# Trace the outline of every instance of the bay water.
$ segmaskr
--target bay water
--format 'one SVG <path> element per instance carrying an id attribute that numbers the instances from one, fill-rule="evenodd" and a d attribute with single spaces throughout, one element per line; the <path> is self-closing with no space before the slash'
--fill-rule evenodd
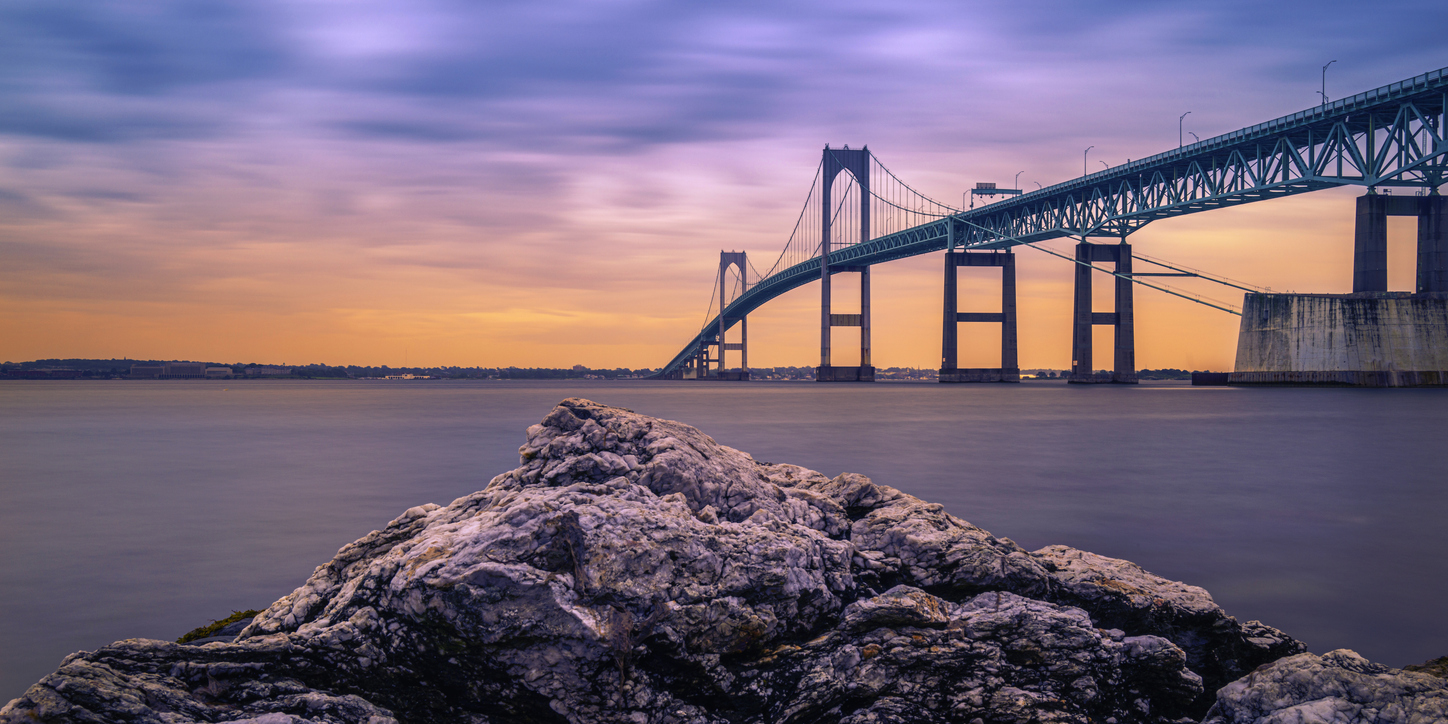
<path id="1" fill-rule="evenodd" d="M 856 472 L 946 507 L 949 512 L 1031 549 L 1059 543 L 1137 562 L 1154 573 L 1205 587 L 1230 614 L 1278 626 L 1319 653 L 1344 646 L 1392 667 L 1448 655 L 1448 390 L 1407 390 L 1194 388 L 1180 383 L 1079 387 L 1041 380 L 1012 385 L 733 383 L 620 381 L 26 381 L 0 382 L 0 702 L 19 695 L 69 654 L 129 637 L 169 639 L 236 610 L 265 607 L 297 586 L 341 547 L 422 502 L 445 504 L 515 466 L 525 431 L 564 397 L 582 397 L 688 423 L 760 460 L 795 463 L 827 473 Z"/>

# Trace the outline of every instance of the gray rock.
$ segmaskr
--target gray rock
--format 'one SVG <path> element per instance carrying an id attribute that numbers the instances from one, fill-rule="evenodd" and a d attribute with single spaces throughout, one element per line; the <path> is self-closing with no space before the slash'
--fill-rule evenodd
<path id="1" fill-rule="evenodd" d="M 1206 724 L 1434 724 L 1448 721 L 1448 680 L 1427 673 L 1398 670 L 1372 663 L 1350 650 L 1340 649 L 1323 655 L 1301 654 L 1278 660 L 1222 688 L 1217 695 L 1217 702 L 1205 720 Z"/>
<path id="2" fill-rule="evenodd" d="M 180 722 L 233 720 L 343 722 L 708 722 L 1178 722 L 1204 714 L 1217 687 L 1302 646 L 1274 628 L 1230 618 L 1200 589 L 1153 576 L 1132 564 L 1058 546 L 1032 553 L 893 488 L 850 473 L 831 478 L 797 466 L 760 463 L 684 425 L 570 398 L 528 431 L 519 467 L 445 507 L 420 505 L 340 551 L 304 584 L 254 619 L 235 640 L 190 647 L 135 639 L 76 655 L 0 712 L 4 721 Z"/>

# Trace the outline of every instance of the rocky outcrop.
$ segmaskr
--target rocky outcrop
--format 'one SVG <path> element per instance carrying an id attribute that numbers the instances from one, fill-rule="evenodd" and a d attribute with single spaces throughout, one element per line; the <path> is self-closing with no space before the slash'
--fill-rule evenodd
<path id="1" fill-rule="evenodd" d="M 75 656 L 2 710 L 6 721 L 527 722 L 731 723 L 744 722 L 1192 722 L 1206 713 L 1218 688 L 1267 663 L 1303 650 L 1295 640 L 1256 621 L 1242 624 L 1224 613 L 1202 589 L 1162 579 L 1130 563 L 1058 546 L 1032 552 L 945 513 L 944 509 L 852 473 L 831 478 L 793 465 L 761 463 L 682 424 L 571 398 L 529 430 L 519 467 L 447 506 L 421 505 L 340 551 L 302 586 L 264 611 L 234 641 L 188 646 L 134 639 Z"/>
<path id="2" fill-rule="evenodd" d="M 1203 724 L 1437 724 L 1448 721 L 1448 681 L 1429 673 L 1393 669 L 1370 662 L 1350 650 L 1340 649 L 1323 655 L 1301 654 L 1278 660 L 1221 689 L 1217 701 Z"/>

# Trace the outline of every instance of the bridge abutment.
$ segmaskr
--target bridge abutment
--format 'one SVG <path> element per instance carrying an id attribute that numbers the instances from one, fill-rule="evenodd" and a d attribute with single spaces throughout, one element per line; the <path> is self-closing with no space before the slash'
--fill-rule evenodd
<path id="1" fill-rule="evenodd" d="M 939 373 L 939 383 L 1004 382 L 1019 382 L 1016 309 L 1015 256 L 1012 251 L 996 252 L 946 251 L 945 258 L 943 333 L 942 344 L 942 361 Z M 999 267 L 1002 271 L 1002 311 L 998 313 L 958 313 L 958 271 L 960 266 L 973 267 Z M 971 322 L 1001 323 L 1001 366 L 997 368 L 958 368 L 958 324 Z"/>
<path id="2" fill-rule="evenodd" d="M 1072 369 L 1067 382 L 1081 384 L 1104 383 L 1137 384 L 1134 355 L 1134 296 L 1131 280 L 1131 246 L 1127 244 L 1095 244 L 1081 242 L 1076 247 L 1075 284 L 1073 323 Z M 1113 262 L 1118 275 L 1115 279 L 1114 312 L 1093 312 L 1092 278 L 1094 262 Z M 1092 329 L 1101 325 L 1114 326 L 1114 359 L 1112 373 L 1099 375 L 1094 372 Z"/>
<path id="3" fill-rule="evenodd" d="M 1435 193 L 1425 196 L 1395 196 L 1370 192 L 1357 198 L 1354 243 L 1353 294 L 1246 294 L 1235 362 L 1229 385 L 1309 385 L 1387 387 L 1448 386 L 1448 227 L 1448 198 Z M 1389 216 L 1418 216 L 1417 265 L 1414 293 L 1387 291 L 1387 220 Z"/>
<path id="4" fill-rule="evenodd" d="M 1364 292 L 1351 294 L 1246 294 L 1234 370 L 1229 377 L 1229 385 L 1315 385 L 1381 387 L 1448 386 L 1448 293 Z"/>

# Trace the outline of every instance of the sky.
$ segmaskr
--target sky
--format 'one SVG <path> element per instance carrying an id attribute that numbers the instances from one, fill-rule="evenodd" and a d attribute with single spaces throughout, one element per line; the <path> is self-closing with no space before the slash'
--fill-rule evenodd
<path id="1" fill-rule="evenodd" d="M 1182 129 L 1206 138 L 1317 105 L 1324 62 L 1328 97 L 1338 98 L 1448 65 L 1448 5 L 1435 2 L 1013 2 L 458 2 L 415 0 L 83 3 L 15 0 L 0 5 L 0 359 L 129 358 L 301 364 L 659 367 L 703 324 L 721 250 L 744 250 L 765 269 L 785 245 L 825 145 L 867 146 L 904 181 L 946 202 L 980 181 L 1051 185 L 1081 175 L 1084 148 L 1094 169 L 1173 148 Z M 1156 222 L 1131 237 L 1137 251 L 1282 291 L 1348 292 L 1355 189 L 1340 189 Z M 932 254 L 876 267 L 872 277 L 873 361 L 877 366 L 937 367 L 940 358 L 941 258 Z M 1137 291 L 1137 366 L 1230 370 L 1239 318 L 1148 290 Z M 1069 367 L 1071 268 L 1059 258 L 1019 251 L 1020 366 Z M 818 364 L 818 284 L 808 284 L 750 316 L 750 363 L 755 366 Z M 1414 219 L 1394 219 L 1390 232 L 1390 287 L 1411 288 Z M 997 327 L 962 329 L 961 366 L 998 365 Z M 962 277 L 961 310 L 992 311 L 999 282 L 977 269 Z M 852 364 L 849 330 L 837 330 L 835 364 Z M 840 281 L 836 311 L 848 311 L 850 281 Z M 1240 304 L 1240 297 L 1217 286 L 1198 291 Z"/>

